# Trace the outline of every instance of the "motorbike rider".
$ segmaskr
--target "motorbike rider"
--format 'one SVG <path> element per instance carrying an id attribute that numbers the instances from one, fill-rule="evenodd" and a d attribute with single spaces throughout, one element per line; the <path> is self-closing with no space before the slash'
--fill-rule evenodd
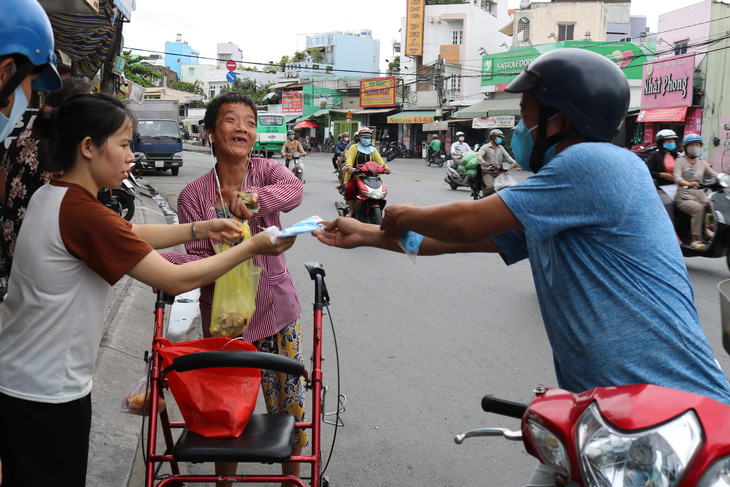
<path id="1" fill-rule="evenodd" d="M 465 141 L 465 135 L 461 130 L 455 134 L 457 138 L 458 142 L 452 143 L 450 148 L 452 159 L 458 162 L 464 155 L 472 151 L 471 147 Z"/>
<path id="2" fill-rule="evenodd" d="M 375 161 L 380 165 L 384 166 L 386 174 L 390 174 L 390 170 L 372 143 L 373 137 L 373 133 L 371 129 L 367 127 L 362 127 L 355 135 L 355 142 L 347 152 L 345 165 L 342 170 L 344 174 L 342 179 L 345 186 L 345 198 L 349 208 L 348 217 L 354 217 L 354 204 L 357 193 L 357 182 L 351 176 L 356 166 L 369 161 Z"/>
<path id="3" fill-rule="evenodd" d="M 337 173 L 339 169 L 339 167 L 337 159 L 338 155 L 336 150 L 336 146 L 332 146 L 333 150 L 332 162 L 334 169 L 333 173 Z M 338 134 L 338 144 L 342 139 L 342 134 Z"/>
<path id="4" fill-rule="evenodd" d="M 49 19 L 42 6 L 35 0 L 0 0 L 0 41 L 0 141 L 4 140 L 12 131 L 25 112 L 31 96 L 31 87 L 52 92 L 61 88 L 61 80 L 56 67 L 56 59 L 52 29 Z"/>
<path id="5" fill-rule="evenodd" d="M 673 176 L 674 180 L 678 186 L 674 202 L 679 210 L 691 216 L 691 247 L 698 250 L 706 250 L 707 246 L 701 239 L 705 213 L 711 209 L 709 198 L 703 189 L 698 188 L 703 180 L 718 175 L 701 157 L 702 151 L 702 137 L 696 134 L 686 134 L 683 140 L 684 157 L 677 159 L 674 169 Z"/>
<path id="6" fill-rule="evenodd" d="M 340 191 L 343 187 L 343 180 L 342 165 L 343 165 L 350 139 L 348 132 L 344 132 L 340 135 L 340 139 L 335 147 L 335 153 L 337 168 L 338 177 L 339 181 L 337 187 Z"/>
<path id="7" fill-rule="evenodd" d="M 492 129 L 489 134 L 489 142 L 480 148 L 477 155 L 477 159 L 480 165 L 483 192 L 483 196 L 487 196 L 496 192 L 494 188 L 494 180 L 499 173 L 502 172 L 501 163 L 508 162 L 511 166 L 521 168 L 509 154 L 505 148 L 501 145 L 504 139 L 504 133 L 499 129 Z"/>
<path id="8" fill-rule="evenodd" d="M 285 163 L 286 167 L 289 168 L 290 160 L 291 162 L 293 152 L 299 152 L 302 157 L 307 155 L 303 148 L 301 143 L 295 138 L 295 134 L 294 130 L 288 130 L 287 135 L 287 141 L 282 148 L 281 151 L 282 156 L 286 158 Z"/>
<path id="9" fill-rule="evenodd" d="M 324 223 L 325 229 L 313 233 L 322 243 L 343 248 L 370 246 L 402 253 L 397 241 L 411 231 L 424 236 L 417 255 L 436 255 L 463 252 L 498 253 L 508 265 L 529 259 L 545 328 L 552 348 L 557 384 L 566 391 L 579 392 L 605 386 L 648 383 L 699 394 L 730 405 L 730 384 L 714 358 L 694 303 L 693 290 L 681 251 L 648 171 L 636 171 L 642 163 L 634 153 L 610 143 L 625 119 L 630 100 L 629 81 L 614 61 L 585 49 L 565 48 L 543 53 L 506 87 L 506 92 L 522 94 L 520 109 L 522 117 L 511 142 L 519 165 L 528 165 L 536 175 L 483 199 L 421 207 L 411 204 L 390 205 L 380 227 L 344 218 Z M 540 463 L 528 486 L 555 485 L 555 470 Z"/>
<path id="10" fill-rule="evenodd" d="M 669 129 L 663 129 L 658 132 L 656 136 L 657 149 L 649 155 L 646 162 L 657 189 L 658 193 L 663 204 L 673 223 L 674 221 L 674 195 L 676 192 L 676 187 L 673 174 L 676 159 L 678 155 L 677 151 L 678 147 L 677 143 L 679 138 L 673 130 Z"/>
<path id="11" fill-rule="evenodd" d="M 428 147 L 427 160 L 431 160 L 432 156 L 437 153 L 441 150 L 442 144 L 437 134 L 432 134 L 432 140 L 429 144 Z"/>

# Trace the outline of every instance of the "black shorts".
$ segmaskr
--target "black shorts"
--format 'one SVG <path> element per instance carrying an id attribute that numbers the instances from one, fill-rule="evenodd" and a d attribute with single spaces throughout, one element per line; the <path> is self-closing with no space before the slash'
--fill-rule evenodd
<path id="1" fill-rule="evenodd" d="M 0 459 L 2 463 L 2 487 L 9 487 L 49 485 L 68 487 L 85 486 L 91 421 L 91 399 L 90 394 L 83 398 L 66 403 L 54 404 L 22 400 L 0 393 Z"/>

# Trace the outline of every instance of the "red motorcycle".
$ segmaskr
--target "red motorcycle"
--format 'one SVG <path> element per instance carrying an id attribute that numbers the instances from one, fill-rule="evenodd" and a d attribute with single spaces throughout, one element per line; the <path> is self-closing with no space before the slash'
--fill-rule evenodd
<path id="1" fill-rule="evenodd" d="M 354 206 L 354 217 L 362 222 L 380 225 L 382 221 L 382 216 L 386 203 L 387 190 L 384 182 L 379 176 L 385 172 L 385 167 L 374 161 L 368 161 L 357 165 L 352 173 L 352 177 L 356 179 L 357 189 L 357 194 Z M 346 203 L 339 202 L 335 205 L 340 216 L 345 216 L 349 210 Z"/>
<path id="2" fill-rule="evenodd" d="M 528 405 L 486 396 L 482 399 L 482 408 L 486 411 L 522 419 L 521 431 L 511 431 L 501 428 L 489 428 L 471 431 L 459 435 L 454 439 L 458 445 L 466 438 L 476 436 L 501 436 L 514 441 L 523 441 L 528 452 L 557 471 L 556 485 L 575 487 L 629 487 L 718 487 L 730 485 L 730 406 L 706 397 L 653 385 L 630 385 L 599 388 L 576 394 L 559 389 L 537 387 L 533 401 Z"/>

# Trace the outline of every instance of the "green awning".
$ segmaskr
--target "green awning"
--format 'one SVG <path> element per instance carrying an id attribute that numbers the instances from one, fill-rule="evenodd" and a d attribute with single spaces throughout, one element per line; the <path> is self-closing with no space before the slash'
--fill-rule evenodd
<path id="1" fill-rule="evenodd" d="M 296 122 L 299 122 L 315 118 L 330 114 L 328 109 L 321 109 L 317 111 L 309 115 L 300 117 L 296 119 Z"/>
<path id="2" fill-rule="evenodd" d="M 427 111 L 403 111 L 387 117 L 387 123 L 400 124 L 416 124 L 431 123 L 435 121 L 436 114 L 436 110 L 431 110 Z"/>
<path id="3" fill-rule="evenodd" d="M 484 100 L 477 103 L 466 108 L 459 110 L 453 114 L 453 118 L 480 118 L 492 116 L 507 115 L 519 115 L 520 111 L 519 107 L 520 97 L 518 97 L 490 100 Z"/>

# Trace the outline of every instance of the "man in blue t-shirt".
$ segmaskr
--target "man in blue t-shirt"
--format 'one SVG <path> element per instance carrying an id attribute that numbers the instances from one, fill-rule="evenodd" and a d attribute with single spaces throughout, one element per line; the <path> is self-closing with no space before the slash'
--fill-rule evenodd
<path id="1" fill-rule="evenodd" d="M 625 75 L 607 58 L 586 50 L 566 48 L 542 54 L 505 89 L 521 94 L 521 118 L 511 144 L 520 167 L 530 167 L 536 174 L 522 183 L 481 200 L 426 207 L 405 204 L 389 206 L 380 228 L 341 218 L 327 224 L 324 231 L 314 233 L 321 242 L 340 247 L 373 246 L 400 252 L 396 240 L 411 231 L 424 235 L 418 255 L 432 255 L 460 252 L 499 252 L 508 265 L 529 258 L 544 322 L 553 351 L 558 386 L 577 393 L 600 386 L 650 383 L 698 394 L 730 405 L 730 385 L 716 360 L 699 321 L 690 280 L 671 224 L 644 163 L 629 151 L 608 143 L 617 133 L 629 106 L 629 88 Z M 554 485 L 554 471 L 540 465 L 528 485 Z"/>

